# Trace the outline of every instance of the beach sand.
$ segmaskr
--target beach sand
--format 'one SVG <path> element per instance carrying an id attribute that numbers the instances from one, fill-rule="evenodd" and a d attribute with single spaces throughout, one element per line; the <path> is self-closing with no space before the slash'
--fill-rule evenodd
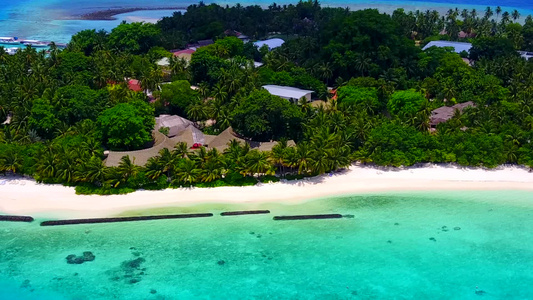
<path id="1" fill-rule="evenodd" d="M 0 212 L 4 214 L 23 215 L 31 215 L 35 217 L 72 218 L 106 217 L 120 214 L 129 211 L 139 211 L 145 209 L 195 206 L 201 204 L 245 204 L 252 209 L 256 205 L 267 203 L 284 204 L 297 204 L 319 198 L 376 192 L 447 190 L 518 190 L 533 191 L 533 174 L 526 169 L 518 167 L 502 167 L 496 170 L 475 169 L 446 166 L 428 165 L 424 167 L 400 169 L 383 169 L 355 165 L 341 172 L 301 180 L 273 183 L 244 187 L 190 188 L 169 189 L 158 191 L 138 191 L 130 194 L 105 196 L 93 195 L 76 195 L 73 187 L 39 184 L 29 179 L 18 179 L 0 178 Z"/>

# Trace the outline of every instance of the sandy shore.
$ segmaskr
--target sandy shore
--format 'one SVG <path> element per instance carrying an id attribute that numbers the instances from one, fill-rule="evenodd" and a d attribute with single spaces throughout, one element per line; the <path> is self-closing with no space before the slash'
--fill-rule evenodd
<path id="1" fill-rule="evenodd" d="M 167 207 L 184 207 L 201 204 L 216 203 L 246 204 L 273 203 L 296 204 L 318 198 L 348 194 L 395 191 L 460 190 L 520 190 L 533 191 L 533 174 L 526 169 L 515 167 L 506 167 L 495 170 L 471 169 L 450 166 L 446 167 L 430 165 L 425 167 L 399 170 L 383 170 L 369 167 L 353 166 L 343 172 L 301 180 L 275 183 L 246 187 L 192 188 L 170 189 L 159 191 L 140 191 L 125 195 L 100 196 L 96 195 L 76 195 L 74 188 L 57 185 L 44 185 L 28 179 L 12 179 L 0 178 L 0 213 L 11 214 L 71 218 L 112 216 L 125 211 Z"/>

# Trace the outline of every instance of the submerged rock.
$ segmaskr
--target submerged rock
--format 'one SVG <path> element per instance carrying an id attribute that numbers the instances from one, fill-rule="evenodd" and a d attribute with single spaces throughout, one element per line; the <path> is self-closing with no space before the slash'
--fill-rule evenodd
<path id="1" fill-rule="evenodd" d="M 133 260 L 124 261 L 122 264 L 122 268 L 126 271 L 130 271 L 133 269 L 139 269 L 139 268 L 144 261 L 145 263 L 145 259 L 141 257 L 140 257 Z"/>
<path id="2" fill-rule="evenodd" d="M 436 242 L 436 239 L 434 237 L 430 237 L 429 240 Z"/>
<path id="3" fill-rule="evenodd" d="M 219 265 L 224 265 L 225 263 L 225 261 L 224 260 L 220 260 L 216 263 Z"/>
<path id="4" fill-rule="evenodd" d="M 27 279 L 23 281 L 20 287 L 23 288 L 27 288 L 31 287 L 30 280 Z"/>
<path id="5" fill-rule="evenodd" d="M 485 294 L 486 294 L 486 292 L 482 290 L 476 290 L 475 293 L 477 295 L 481 295 L 481 296 Z"/>
<path id="6" fill-rule="evenodd" d="M 155 294 L 158 292 L 154 289 L 151 289 L 150 292 L 151 294 Z"/>
<path id="7" fill-rule="evenodd" d="M 82 256 L 77 256 L 73 254 L 67 256 L 66 259 L 68 264 L 82 264 L 85 262 L 89 261 L 93 261 L 95 260 L 95 256 L 92 252 L 88 251 L 85 252 L 84 251 Z"/>

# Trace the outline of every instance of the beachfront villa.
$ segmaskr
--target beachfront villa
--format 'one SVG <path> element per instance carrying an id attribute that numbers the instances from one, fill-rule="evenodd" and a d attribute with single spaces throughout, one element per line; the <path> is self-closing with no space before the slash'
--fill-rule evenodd
<path id="1" fill-rule="evenodd" d="M 161 115 L 156 118 L 156 124 L 152 133 L 154 139 L 154 143 L 150 148 L 133 151 L 106 151 L 107 156 L 105 162 L 105 166 L 118 166 L 123 156 L 129 156 L 136 165 L 145 165 L 150 157 L 158 156 L 160 151 L 165 148 L 172 150 L 177 143 L 184 142 L 193 150 L 202 147 L 209 149 L 216 149 L 222 152 L 228 148 L 228 144 L 234 139 L 242 144 L 248 144 L 251 149 L 256 149 L 262 151 L 271 151 L 274 146 L 278 143 L 277 141 L 263 142 L 258 142 L 244 139 L 239 136 L 229 127 L 218 135 L 212 135 L 204 134 L 201 130 L 196 127 L 196 123 L 176 115 Z M 287 146 L 295 146 L 294 141 L 290 140 Z M 161 130 L 163 128 L 167 129 Z"/>
<path id="2" fill-rule="evenodd" d="M 309 90 L 305 90 L 297 88 L 284 86 L 274 85 L 264 85 L 263 88 L 267 90 L 271 94 L 289 100 L 290 102 L 297 103 L 299 99 L 304 98 L 310 103 L 313 91 Z"/>
<path id="3" fill-rule="evenodd" d="M 471 101 L 467 101 L 469 102 L 460 103 L 450 107 L 446 106 L 441 107 L 436 109 L 431 112 L 430 121 L 431 129 L 435 129 L 438 124 L 443 123 L 451 119 L 457 111 L 461 113 L 465 108 L 469 107 L 473 107 L 476 105 Z"/>

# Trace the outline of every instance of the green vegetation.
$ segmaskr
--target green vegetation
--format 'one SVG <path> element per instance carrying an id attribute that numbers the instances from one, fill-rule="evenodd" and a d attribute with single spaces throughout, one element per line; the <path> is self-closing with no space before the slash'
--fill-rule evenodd
<path id="1" fill-rule="evenodd" d="M 155 121 L 153 117 L 153 109 L 146 103 L 142 101 L 134 101 L 130 103 L 121 103 L 104 111 L 97 119 L 97 127 L 102 136 L 103 144 L 114 150 L 135 150 L 152 141 L 151 132 L 155 125 Z"/>
<path id="2" fill-rule="evenodd" d="M 74 35 L 67 49 L 61 50 L 53 46 L 48 54 L 28 47 L 11 56 L 0 47 L 0 126 L 0 171 L 32 176 L 42 182 L 75 185 L 78 193 L 126 193 L 134 190 L 186 186 L 250 185 L 262 181 L 276 181 L 282 176 L 289 179 L 335 171 L 357 161 L 387 166 L 408 166 L 418 163 L 455 163 L 466 166 L 494 167 L 506 163 L 533 166 L 533 63 L 519 57 L 517 50 L 533 51 L 533 18 L 527 17 L 524 24 L 517 23 L 517 14 L 451 10 L 441 18 L 436 11 L 406 13 L 400 9 L 389 15 L 371 9 L 352 12 L 341 8 L 321 8 L 315 0 L 286 6 L 272 5 L 268 8 L 198 4 L 190 6 L 186 13 L 177 13 L 154 24 L 121 24 L 110 32 L 86 30 Z M 224 153 L 211 149 L 190 150 L 183 143 L 170 150 L 164 149 L 145 166 L 138 166 L 126 155 L 117 168 L 104 165 L 104 150 L 135 150 L 151 144 L 155 116 L 163 113 L 179 115 L 194 121 L 206 132 L 217 134 L 232 126 L 239 135 L 259 141 L 282 140 L 271 152 L 261 152 L 233 142 Z M 271 95 L 260 87 L 265 84 L 278 84 L 314 90 L 317 98 L 327 102 L 326 106 L 316 107 L 303 100 L 296 104 Z M 430 118 L 432 109 L 467 102 L 476 104 L 430 130 Z M 423 52 L 417 44 L 439 39 L 473 42 L 471 53 L 456 54 L 450 49 L 433 47 Z M 230 29 L 237 30 L 255 40 L 275 36 L 285 39 L 284 45 L 271 51 L 240 41 Z M 190 62 L 173 56 L 169 51 L 204 39 L 215 39 L 214 44 L 197 49 Z M 140 93 L 128 89 L 129 79 L 139 79 Z M 164 56 L 170 59 L 168 69 L 155 63 Z M 261 68 L 254 67 L 253 60 L 264 63 Z M 332 87 L 337 93 L 329 93 L 326 87 Z M 470 66 L 463 58 L 472 59 Z"/>

